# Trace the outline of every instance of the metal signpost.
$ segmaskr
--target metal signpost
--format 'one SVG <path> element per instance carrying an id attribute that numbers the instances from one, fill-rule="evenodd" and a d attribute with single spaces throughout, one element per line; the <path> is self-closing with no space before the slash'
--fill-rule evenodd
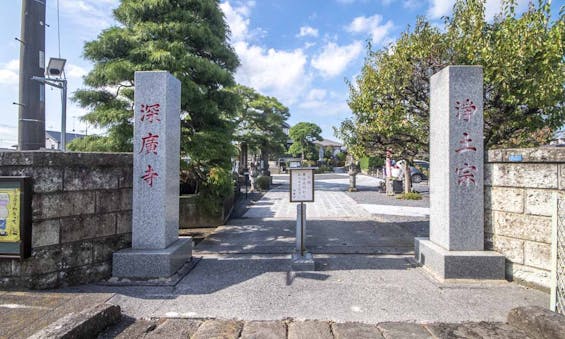
<path id="1" fill-rule="evenodd" d="M 298 271 L 307 271 L 314 270 L 315 266 L 313 258 L 311 253 L 307 252 L 305 244 L 306 224 L 306 206 L 304 202 L 314 202 L 314 168 L 290 168 L 290 202 L 300 202 L 297 206 L 296 239 L 296 247 L 295 252 L 292 257 L 292 269 Z"/>

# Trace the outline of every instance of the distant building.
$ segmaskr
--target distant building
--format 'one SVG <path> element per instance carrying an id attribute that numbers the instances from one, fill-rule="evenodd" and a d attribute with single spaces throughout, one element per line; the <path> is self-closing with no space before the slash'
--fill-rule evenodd
<path id="1" fill-rule="evenodd" d="M 565 130 L 561 130 L 554 133 L 553 138 L 550 143 L 550 145 L 558 146 L 565 146 Z"/>
<path id="2" fill-rule="evenodd" d="M 61 136 L 61 132 L 55 131 L 46 131 L 46 133 L 45 140 L 46 138 L 45 147 L 47 149 L 58 149 L 60 148 Z M 73 140 L 77 138 L 81 138 L 87 136 L 83 134 L 70 133 L 66 133 L 66 141 L 67 145 L 69 143 Z"/>
<path id="3" fill-rule="evenodd" d="M 341 152 L 342 150 L 343 145 L 340 143 L 332 140 L 326 139 L 324 139 L 320 141 L 314 141 L 315 145 L 319 146 L 319 158 L 322 159 L 324 154 L 324 151 L 331 149 L 332 153 L 334 156 Z"/>

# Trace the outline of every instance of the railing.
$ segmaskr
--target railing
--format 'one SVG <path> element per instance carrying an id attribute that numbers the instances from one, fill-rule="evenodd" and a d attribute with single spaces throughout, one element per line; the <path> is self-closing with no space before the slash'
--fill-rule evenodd
<path id="1" fill-rule="evenodd" d="M 552 234 L 552 265 L 551 290 L 550 309 L 555 312 L 565 315 L 565 194 L 561 194 L 555 193 L 553 198 L 554 206 Z"/>

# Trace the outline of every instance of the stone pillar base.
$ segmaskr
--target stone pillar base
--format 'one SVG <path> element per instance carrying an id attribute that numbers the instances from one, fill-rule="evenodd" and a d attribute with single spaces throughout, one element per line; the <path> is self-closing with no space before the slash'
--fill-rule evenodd
<path id="1" fill-rule="evenodd" d="M 113 276 L 121 278 L 141 278 L 145 279 L 170 277 L 188 261 L 192 256 L 192 238 L 181 238 L 177 240 L 164 249 L 139 249 L 129 248 L 113 253 Z"/>
<path id="2" fill-rule="evenodd" d="M 291 270 L 294 271 L 314 271 L 315 269 L 315 262 L 314 262 L 312 254 L 306 251 L 302 257 L 299 252 L 292 254 Z"/>
<path id="3" fill-rule="evenodd" d="M 449 251 L 429 240 L 429 238 L 415 238 L 415 252 L 416 260 L 430 271 L 441 281 L 448 279 L 454 279 L 501 280 L 505 279 L 505 256 L 493 251 Z"/>

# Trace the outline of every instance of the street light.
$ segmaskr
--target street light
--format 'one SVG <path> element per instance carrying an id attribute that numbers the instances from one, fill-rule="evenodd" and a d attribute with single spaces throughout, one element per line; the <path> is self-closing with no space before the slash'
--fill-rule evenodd
<path id="1" fill-rule="evenodd" d="M 60 149 L 65 152 L 66 148 L 66 115 L 67 93 L 67 81 L 64 77 L 64 67 L 67 59 L 57 58 L 50 58 L 48 64 L 46 71 L 46 77 L 41 77 L 33 76 L 31 79 L 62 90 L 61 93 L 62 118 L 61 121 L 61 138 Z"/>
<path id="2" fill-rule="evenodd" d="M 47 68 L 47 73 L 49 76 L 60 77 L 61 77 L 62 74 L 64 70 L 65 62 L 66 64 L 66 59 L 56 58 L 50 58 Z"/>

